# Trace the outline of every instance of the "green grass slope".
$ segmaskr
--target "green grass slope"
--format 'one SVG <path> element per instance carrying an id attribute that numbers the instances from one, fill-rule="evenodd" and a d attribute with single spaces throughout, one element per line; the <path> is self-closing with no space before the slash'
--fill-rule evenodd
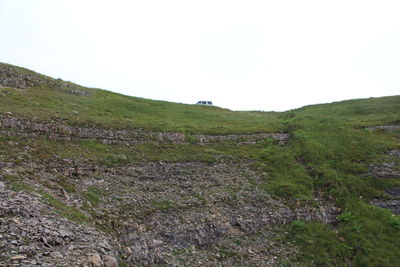
<path id="1" fill-rule="evenodd" d="M 345 101 L 336 103 L 310 106 L 284 113 L 279 117 L 293 136 L 287 147 L 266 147 L 262 159 L 266 169 L 271 174 L 266 184 L 267 190 L 281 197 L 300 199 L 311 201 L 315 198 L 332 199 L 344 212 L 339 216 L 337 225 L 325 225 L 314 223 L 294 222 L 289 228 L 290 235 L 288 239 L 294 241 L 303 249 L 297 260 L 306 265 L 331 266 L 396 266 L 400 253 L 400 218 L 389 211 L 369 205 L 370 200 L 377 198 L 386 198 L 383 188 L 400 186 L 399 178 L 378 179 L 369 170 L 369 166 L 384 159 L 387 151 L 400 148 L 400 131 L 389 132 L 385 131 L 370 131 L 364 127 L 375 125 L 399 125 L 400 111 L 400 96 Z"/>

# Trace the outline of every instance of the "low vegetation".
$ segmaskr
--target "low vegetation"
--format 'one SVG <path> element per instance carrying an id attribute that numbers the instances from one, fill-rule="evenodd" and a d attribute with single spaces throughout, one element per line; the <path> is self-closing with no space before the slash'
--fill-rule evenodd
<path id="1" fill-rule="evenodd" d="M 400 112 L 400 96 L 373 99 L 355 100 L 325 105 L 311 106 L 284 113 L 280 115 L 292 137 L 287 146 L 268 146 L 264 149 L 261 159 L 268 174 L 265 187 L 268 192 L 287 199 L 302 199 L 309 200 L 320 198 L 331 201 L 343 211 L 337 218 L 339 223 L 332 225 L 295 221 L 286 228 L 291 233 L 286 238 L 301 247 L 301 252 L 296 259 L 301 264 L 323 266 L 393 266 L 400 255 L 400 232 L 396 223 L 400 218 L 386 210 L 368 204 L 374 198 L 385 198 L 384 188 L 400 185 L 399 179 L 377 179 L 369 170 L 370 164 L 385 156 L 387 151 L 400 148 L 400 132 L 371 131 L 364 128 L 371 125 L 397 125 Z"/>

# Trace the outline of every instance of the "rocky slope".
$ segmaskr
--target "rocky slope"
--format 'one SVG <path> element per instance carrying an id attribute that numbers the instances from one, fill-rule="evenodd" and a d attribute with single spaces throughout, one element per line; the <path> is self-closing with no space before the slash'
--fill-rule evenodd
<path id="1" fill-rule="evenodd" d="M 0 249 L 0 262 L 7 266 L 82 266 L 90 264 L 93 266 L 117 266 L 116 256 L 118 252 L 116 242 L 102 233 L 91 227 L 79 225 L 59 216 L 52 207 L 44 204 L 40 195 L 27 193 L 22 191 L 17 192 L 3 188 L 0 192 L 0 234 L 1 238 Z"/>
<path id="2" fill-rule="evenodd" d="M 319 265 L 318 254 L 332 257 L 331 266 L 358 264 L 358 254 L 372 248 L 362 245 L 351 239 L 354 233 L 371 232 L 367 225 L 361 224 L 367 219 L 356 213 L 362 205 L 378 214 L 367 218 L 390 218 L 390 223 L 382 226 L 383 231 L 397 231 L 397 219 L 388 215 L 389 211 L 399 214 L 400 168 L 398 125 L 389 118 L 380 118 L 373 124 L 362 123 L 328 128 L 336 122 L 321 126 L 301 124 L 310 121 L 324 121 L 322 111 L 301 115 L 302 110 L 282 114 L 274 131 L 268 131 L 271 120 L 276 120 L 269 114 L 246 114 L 265 128 L 261 130 L 243 131 L 236 126 L 242 119 L 228 121 L 223 129 L 218 121 L 210 134 L 201 129 L 189 131 L 180 117 L 172 118 L 170 123 L 178 121 L 182 125 L 170 131 L 157 131 L 155 127 L 138 127 L 128 124 L 135 121 L 128 113 L 117 114 L 125 123 L 102 121 L 103 116 L 110 114 L 109 108 L 95 110 L 96 117 L 80 117 L 82 110 L 90 113 L 90 101 L 114 101 L 111 95 L 94 96 L 96 91 L 5 64 L 0 64 L 0 100 L 2 104 L 0 118 L 0 266 L 250 266 Z M 51 101 L 66 101 L 79 111 L 70 111 L 68 116 Z M 178 110 L 190 119 L 202 121 L 187 105 Z M 326 140 L 338 142 L 326 149 Z M 318 244 L 317 252 L 304 250 Z M 135 110 L 136 99 L 126 108 Z M 320 237 L 317 229 L 328 229 Z M 393 240 L 384 245 L 397 247 Z M 217 115 L 225 110 L 211 110 Z M 336 116 L 342 112 L 332 109 Z M 151 107 L 161 104 L 149 102 Z M 314 228 L 307 233 L 307 225 Z M 224 133 L 214 134 L 221 129 Z M 385 208 L 375 210 L 374 206 Z M 351 129 L 342 134 L 343 129 Z"/>
<path id="3" fill-rule="evenodd" d="M 290 207 L 282 201 L 272 199 L 260 186 L 262 182 L 261 173 L 252 168 L 252 161 L 221 159 L 215 163 L 193 162 L 159 162 L 127 163 L 114 167 L 67 159 L 54 158 L 43 163 L 32 158 L 31 161 L 0 161 L 6 186 L 1 193 L 3 198 L 2 210 L 5 217 L 3 221 L 3 262 L 25 265 L 46 264 L 64 266 L 71 264 L 90 264 L 94 255 L 98 255 L 102 266 L 111 266 L 115 259 L 131 264 L 146 265 L 165 264 L 179 267 L 184 261 L 191 265 L 234 263 L 216 251 L 222 250 L 214 247 L 224 244 L 232 246 L 227 238 L 249 239 L 252 234 L 260 232 L 264 235 L 272 235 L 267 226 L 289 223 L 294 220 L 317 221 L 331 224 L 340 210 L 322 203 L 315 207 Z M 21 124 L 9 116 L 2 119 L 2 135 L 12 137 L 14 141 L 8 141 L 9 146 L 18 146 L 21 138 L 54 138 L 56 130 L 63 128 L 55 125 L 50 126 L 30 123 Z M 60 220 L 54 209 L 44 204 L 47 195 L 93 219 L 100 229 L 107 229 L 106 233 L 100 233 L 92 228 L 85 228 L 66 219 Z M 274 241 L 260 240 L 259 244 L 249 244 L 247 251 L 241 252 L 248 257 L 256 257 L 269 264 L 290 256 L 290 248 L 275 247 Z M 76 131 L 72 138 L 88 138 L 105 140 L 104 131 L 92 130 Z M 29 189 L 27 193 L 9 190 L 10 185 L 16 180 Z M 90 192 L 96 192 L 96 200 L 91 202 L 84 197 Z M 253 254 L 248 251 L 265 249 L 270 247 L 267 252 Z M 266 134 L 262 137 L 280 137 L 284 134 Z M 121 139 L 121 135 L 108 132 L 108 136 Z M 17 154 L 28 153 L 25 145 Z M 248 138 L 259 138 L 260 134 L 244 136 Z M 65 142 L 64 138 L 57 138 L 57 142 Z M 234 134 L 226 137 L 232 142 Z"/>

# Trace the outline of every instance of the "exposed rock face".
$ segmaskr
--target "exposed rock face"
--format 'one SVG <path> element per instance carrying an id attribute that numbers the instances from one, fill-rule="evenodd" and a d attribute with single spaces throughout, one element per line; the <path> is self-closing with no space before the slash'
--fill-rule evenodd
<path id="1" fill-rule="evenodd" d="M 396 168 L 397 164 L 394 162 L 384 162 L 384 163 L 373 165 L 370 166 L 370 169 L 375 176 L 381 178 L 392 178 L 399 177 L 400 175 L 400 171 L 396 170 Z"/>
<path id="2" fill-rule="evenodd" d="M 400 150 L 392 150 L 388 152 L 388 155 L 393 156 L 400 158 Z"/>
<path id="3" fill-rule="evenodd" d="M 232 140 L 239 140 L 239 145 L 240 144 L 253 144 L 262 139 L 271 138 L 275 139 L 279 141 L 284 142 L 289 138 L 289 134 L 279 133 L 257 133 L 253 134 L 239 134 L 233 135 L 235 134 L 227 135 L 195 135 L 195 136 L 198 140 L 199 143 L 209 143 L 225 141 Z"/>
<path id="4" fill-rule="evenodd" d="M 151 140 L 168 141 L 173 141 L 179 143 L 184 142 L 184 135 L 181 133 L 164 133 L 146 132 L 142 130 L 112 130 L 103 128 L 87 127 L 80 127 L 60 124 L 58 123 L 39 123 L 21 120 L 8 116 L 0 116 L 0 129 L 5 129 L 0 132 L 0 134 L 15 136 L 32 137 L 41 136 L 46 136 L 52 139 L 61 139 L 70 140 L 71 138 L 88 139 L 94 139 L 101 140 L 104 144 L 109 144 L 121 142 L 138 143 Z"/>
<path id="5" fill-rule="evenodd" d="M 385 153 L 390 157 L 386 161 L 379 164 L 371 165 L 370 169 L 373 175 L 378 178 L 400 178 L 400 160 L 399 162 L 400 154 L 400 150 L 392 150 Z M 382 208 L 389 209 L 395 214 L 400 214 L 400 200 L 398 199 L 400 196 L 400 187 L 394 187 L 385 189 L 386 194 L 392 198 L 391 200 L 383 199 L 376 199 L 371 201 L 371 204 Z"/>
<path id="6" fill-rule="evenodd" d="M 386 154 L 391 157 L 384 162 L 377 164 L 373 164 L 369 166 L 370 168 L 371 173 L 375 176 L 381 178 L 393 178 L 400 177 L 400 150 L 391 150 L 386 153 Z"/>
<path id="7" fill-rule="evenodd" d="M 31 75 L 27 73 L 22 71 L 17 71 L 16 67 L 11 67 L 6 65 L 0 64 L 0 86 L 7 87 L 12 87 L 22 89 L 46 82 L 46 80 L 42 79 L 35 75 Z"/>
<path id="8" fill-rule="evenodd" d="M 88 96 L 89 94 L 87 91 L 75 88 L 72 84 L 64 82 L 60 79 L 56 80 L 39 74 L 34 73 L 30 71 L 20 69 L 15 67 L 0 63 L 0 87 L 10 87 L 20 89 L 25 89 L 29 87 L 41 85 L 48 85 L 55 86 L 64 91 L 68 93 L 80 96 Z"/>
<path id="9" fill-rule="evenodd" d="M 90 95 L 88 91 L 81 90 L 77 89 L 64 89 L 64 91 L 70 94 L 76 95 L 79 96 L 88 96 Z M 68 84 L 62 84 L 62 87 L 72 87 Z"/>
<path id="10" fill-rule="evenodd" d="M 389 209 L 395 214 L 400 214 L 400 200 L 396 199 L 397 200 L 388 200 L 384 201 L 376 200 L 371 201 L 371 204 L 382 208 Z"/>
<path id="11" fill-rule="evenodd" d="M 396 187 L 392 188 L 389 188 L 384 191 L 388 194 L 388 195 L 396 197 L 400 197 L 400 187 Z"/>
<path id="12" fill-rule="evenodd" d="M 391 131 L 395 131 L 400 130 L 400 125 L 380 125 L 382 126 L 377 126 L 369 127 L 366 129 L 372 130 L 376 130 Z"/>
<path id="13" fill-rule="evenodd" d="M 70 140 L 71 138 L 90 139 L 95 139 L 100 140 L 106 144 L 110 144 L 123 142 L 128 143 L 140 143 L 150 141 L 181 143 L 187 142 L 183 133 L 161 132 L 150 132 L 139 129 L 135 130 L 112 130 L 103 128 L 87 127 L 81 127 L 65 125 L 58 123 L 40 123 L 22 120 L 9 116 L 0 116 L 0 134 L 11 136 L 33 137 L 40 136 L 46 136 L 52 139 L 59 139 Z M 284 143 L 289 138 L 289 134 L 277 133 L 257 133 L 255 134 L 218 135 L 195 135 L 199 144 L 234 140 L 238 140 L 242 143 L 253 143 L 268 138 L 272 138 Z"/>

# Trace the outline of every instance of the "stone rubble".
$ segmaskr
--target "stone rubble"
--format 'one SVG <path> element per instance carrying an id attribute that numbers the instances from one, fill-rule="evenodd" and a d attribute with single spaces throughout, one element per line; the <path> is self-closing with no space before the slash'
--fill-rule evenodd
<path id="1" fill-rule="evenodd" d="M 48 206 L 44 204 L 40 196 L 21 191 L 17 192 L 10 190 L 4 189 L 0 191 L 0 265 L 11 266 L 91 266 L 87 257 L 90 253 L 94 253 L 108 262 L 108 266 L 102 263 L 96 267 L 111 266 L 116 267 L 116 258 L 118 255 L 116 248 L 115 241 L 94 229 L 88 226 L 79 225 L 62 218 L 53 210 Z"/>
<path id="2" fill-rule="evenodd" d="M 208 264 L 226 262 L 224 258 L 207 257 L 203 254 L 213 254 L 208 248 L 212 246 L 219 247 L 223 244 L 230 246 L 228 240 L 232 238 L 245 238 L 260 231 L 267 235 L 268 228 L 276 225 L 289 223 L 294 220 L 317 221 L 324 223 L 333 223 L 340 210 L 331 205 L 321 205 L 317 207 L 290 207 L 280 201 L 272 199 L 264 190 L 260 190 L 254 183 L 263 183 L 259 173 L 250 168 L 251 162 L 224 162 L 211 164 L 198 162 L 156 163 L 127 164 L 124 168 L 112 169 L 99 169 L 96 173 L 79 171 L 77 175 L 71 175 L 63 169 L 68 166 L 59 165 L 52 166 L 52 172 L 48 174 L 46 166 L 36 163 L 4 163 L 0 164 L 10 170 L 10 174 L 17 175 L 24 181 L 47 192 L 67 204 L 80 208 L 85 201 L 82 197 L 89 188 L 97 188 L 100 192 L 104 192 L 96 209 L 96 215 L 99 224 L 111 226 L 117 234 L 118 251 L 120 258 L 126 261 L 133 266 L 155 266 L 159 264 L 165 264 L 169 266 L 179 266 L 179 257 L 172 256 L 178 251 L 190 251 L 194 248 L 200 252 L 186 259 L 194 264 L 194 258 Z M 58 177 L 65 174 L 69 183 L 75 185 L 76 192 L 67 194 L 68 198 L 58 190 L 59 186 L 50 186 L 51 177 Z M 269 249 L 270 253 L 263 254 L 252 258 L 263 257 L 262 261 L 271 262 L 275 256 L 282 259 L 286 253 L 277 253 L 283 249 L 277 246 Z M 74 231 L 67 227 L 58 227 L 56 238 L 68 239 Z M 32 184 L 29 173 L 36 173 L 41 177 L 49 177 L 44 182 L 46 186 Z M 248 250 L 261 250 L 263 245 L 273 244 L 267 240 L 259 243 L 259 247 L 249 244 Z M 93 256 L 85 258 L 95 266 L 99 261 L 89 248 L 86 252 Z M 100 254 L 102 264 L 112 266 L 113 261 Z M 71 162 L 69 164 L 83 167 L 85 163 Z M 60 255 L 54 252 L 51 258 L 58 259 Z M 252 184 L 246 179 L 246 175 L 253 178 Z M 96 167 L 85 164 L 86 169 L 93 169 Z M 240 188 L 237 192 L 231 191 Z M 53 241 L 45 239 L 48 243 Z"/>

